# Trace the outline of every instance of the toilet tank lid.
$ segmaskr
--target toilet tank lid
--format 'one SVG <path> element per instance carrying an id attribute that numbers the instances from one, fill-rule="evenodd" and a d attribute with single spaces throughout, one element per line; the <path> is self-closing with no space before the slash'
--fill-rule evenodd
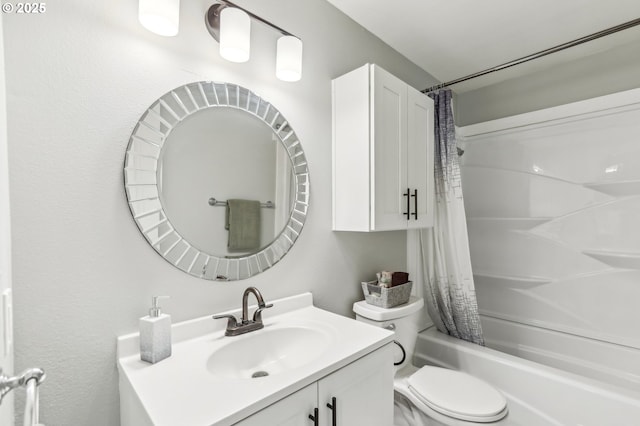
<path id="1" fill-rule="evenodd" d="M 364 300 L 354 303 L 353 307 L 353 311 L 357 314 L 370 320 L 377 321 L 384 321 L 398 319 L 412 314 L 422 309 L 424 303 L 422 298 L 411 296 L 407 303 L 391 308 L 383 308 L 366 303 Z"/>

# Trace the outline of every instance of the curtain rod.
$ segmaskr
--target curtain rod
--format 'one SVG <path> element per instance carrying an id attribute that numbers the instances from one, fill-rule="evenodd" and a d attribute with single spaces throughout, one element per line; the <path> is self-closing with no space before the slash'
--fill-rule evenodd
<path id="1" fill-rule="evenodd" d="M 564 50 L 614 33 L 640 25 L 640 17 L 633 20 L 574 40 L 520 58 L 506 63 L 447 82 L 435 85 L 421 91 L 423 93 L 428 93 L 445 87 L 450 86 L 508 68 Z"/>

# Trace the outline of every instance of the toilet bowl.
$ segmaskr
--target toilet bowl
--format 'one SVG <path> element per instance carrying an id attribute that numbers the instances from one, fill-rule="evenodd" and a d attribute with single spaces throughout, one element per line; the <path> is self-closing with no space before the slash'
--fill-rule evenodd
<path id="1" fill-rule="evenodd" d="M 447 426 L 462 426 L 495 422 L 506 416 L 508 412 L 506 399 L 498 390 L 480 379 L 463 372 L 434 366 L 415 367 L 412 363 L 418 329 L 417 318 L 424 305 L 422 298 L 412 297 L 409 302 L 394 308 L 386 309 L 368 304 L 364 301 L 356 302 L 353 307 L 357 320 L 381 327 L 393 330 L 396 335 L 395 342 L 398 346 L 398 351 L 394 381 L 394 390 L 411 404 L 412 412 L 418 411 L 420 416 L 424 418 L 423 424 L 433 424 L 433 420 Z"/>

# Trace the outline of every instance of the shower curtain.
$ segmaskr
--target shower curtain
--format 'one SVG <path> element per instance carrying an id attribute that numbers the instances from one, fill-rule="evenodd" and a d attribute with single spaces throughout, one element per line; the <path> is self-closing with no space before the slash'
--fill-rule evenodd
<path id="1" fill-rule="evenodd" d="M 434 100 L 435 114 L 435 154 L 434 158 L 435 190 L 434 227 L 420 230 L 419 241 L 425 287 L 424 295 L 429 314 L 439 331 L 461 339 L 484 345 L 473 279 L 459 165 L 451 103 L 452 92 L 447 89 L 428 95 Z"/>

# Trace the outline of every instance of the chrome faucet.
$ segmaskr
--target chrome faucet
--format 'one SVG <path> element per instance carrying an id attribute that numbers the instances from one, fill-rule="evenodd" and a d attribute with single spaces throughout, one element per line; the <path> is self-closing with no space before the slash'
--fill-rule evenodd
<path id="1" fill-rule="evenodd" d="M 219 315 L 213 316 L 213 319 L 218 319 L 227 318 L 228 320 L 225 335 L 228 336 L 234 336 L 261 329 L 264 327 L 261 316 L 264 309 L 272 307 L 274 304 L 265 304 L 263 297 L 257 288 L 253 287 L 249 287 L 243 292 L 242 303 L 242 316 L 239 323 L 234 316 L 229 314 L 225 315 Z M 248 308 L 248 300 L 250 293 L 254 294 L 258 303 L 258 307 L 254 313 L 252 321 L 249 319 Z"/>

